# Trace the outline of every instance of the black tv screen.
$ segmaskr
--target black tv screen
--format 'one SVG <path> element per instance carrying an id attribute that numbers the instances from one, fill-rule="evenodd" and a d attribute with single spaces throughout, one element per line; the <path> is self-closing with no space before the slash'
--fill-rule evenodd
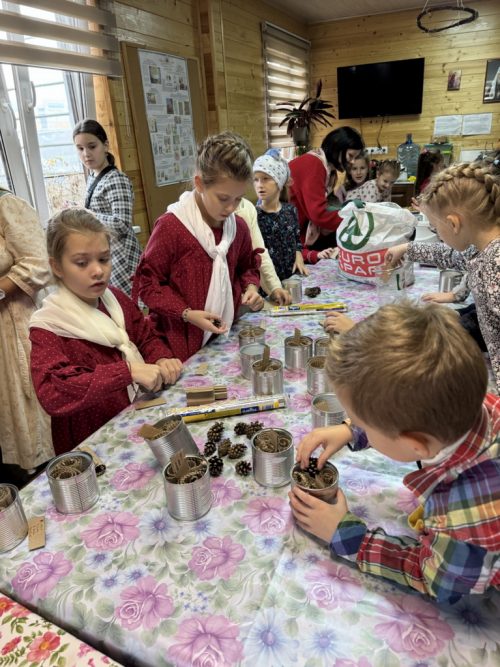
<path id="1" fill-rule="evenodd" d="M 358 65 L 337 68 L 339 119 L 381 116 L 410 115 L 420 114 L 422 109 L 423 80 L 424 76 L 424 58 L 411 59 Z"/>

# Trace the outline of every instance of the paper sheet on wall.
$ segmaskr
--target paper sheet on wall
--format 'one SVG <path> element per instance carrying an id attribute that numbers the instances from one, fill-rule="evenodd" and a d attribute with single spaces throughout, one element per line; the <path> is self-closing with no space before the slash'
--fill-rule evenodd
<path id="1" fill-rule="evenodd" d="M 490 134 L 492 126 L 492 113 L 484 113 L 480 114 L 469 114 L 463 116 L 463 122 L 462 135 L 471 135 Z"/>
<path id="2" fill-rule="evenodd" d="M 471 149 L 461 150 L 459 160 L 461 162 L 470 162 L 476 160 L 482 151 L 479 147 L 478 149 Z"/>
<path id="3" fill-rule="evenodd" d="M 462 131 L 462 115 L 448 115 L 446 116 L 437 116 L 434 120 L 434 136 L 439 136 L 460 135 Z"/>
<path id="4" fill-rule="evenodd" d="M 196 150 L 187 64 L 185 59 L 153 51 L 138 50 L 143 88 L 145 106 L 156 176 L 156 185 L 160 186 L 190 180 L 193 172 Z"/>

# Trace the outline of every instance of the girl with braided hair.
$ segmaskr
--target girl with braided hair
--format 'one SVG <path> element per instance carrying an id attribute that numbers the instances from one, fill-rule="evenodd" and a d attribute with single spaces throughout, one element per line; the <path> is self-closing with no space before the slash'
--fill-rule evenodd
<path id="1" fill-rule="evenodd" d="M 410 260 L 435 263 L 440 269 L 452 268 L 468 272 L 468 284 L 475 301 L 479 325 L 490 359 L 498 391 L 500 391 L 500 152 L 494 159 L 457 164 L 437 174 L 420 199 L 420 206 L 444 243 L 440 244 L 430 244 L 411 242 L 390 248 L 386 255 L 386 263 L 396 266 L 404 255 Z"/>
<path id="2" fill-rule="evenodd" d="M 133 299 L 140 297 L 147 306 L 158 331 L 166 337 L 175 356 L 184 361 L 202 347 L 215 334 L 224 334 L 230 329 L 242 304 L 255 311 L 263 308 L 263 300 L 258 291 L 259 283 L 260 249 L 253 250 L 249 230 L 244 220 L 235 214 L 252 177 L 253 158 L 249 147 L 240 136 L 230 132 L 207 137 L 198 147 L 193 190 L 183 193 L 178 202 L 169 206 L 166 213 L 159 218 L 140 261 L 134 280 Z"/>

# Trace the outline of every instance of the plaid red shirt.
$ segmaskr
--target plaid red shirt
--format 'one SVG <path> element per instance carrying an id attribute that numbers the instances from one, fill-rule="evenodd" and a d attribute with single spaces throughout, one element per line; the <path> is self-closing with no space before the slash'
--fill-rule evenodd
<path id="1" fill-rule="evenodd" d="M 388 536 L 381 527 L 370 531 L 365 523 L 351 513 L 347 513 L 333 536 L 330 546 L 333 553 L 354 560 L 363 572 L 382 576 L 425 593 L 442 601 L 452 602 L 468 593 L 482 593 L 490 587 L 500 587 L 500 397 L 487 395 L 484 402 L 481 416 L 464 440 L 448 458 L 438 463 L 410 473 L 403 480 L 419 501 L 420 508 L 410 516 L 410 523 L 417 533 L 417 538 Z"/>

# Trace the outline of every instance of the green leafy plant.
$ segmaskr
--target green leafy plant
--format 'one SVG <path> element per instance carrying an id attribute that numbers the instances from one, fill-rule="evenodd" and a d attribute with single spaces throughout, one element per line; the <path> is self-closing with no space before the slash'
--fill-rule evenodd
<path id="1" fill-rule="evenodd" d="M 326 109 L 334 108 L 331 103 L 320 98 L 322 87 L 322 79 L 317 82 L 315 97 L 305 97 L 297 107 L 293 101 L 279 103 L 276 108 L 279 111 L 286 111 L 285 116 L 279 126 L 287 125 L 287 134 L 293 137 L 293 131 L 298 128 L 306 128 L 308 130 L 317 124 L 319 124 L 325 127 L 331 126 L 331 120 L 336 117 Z"/>

